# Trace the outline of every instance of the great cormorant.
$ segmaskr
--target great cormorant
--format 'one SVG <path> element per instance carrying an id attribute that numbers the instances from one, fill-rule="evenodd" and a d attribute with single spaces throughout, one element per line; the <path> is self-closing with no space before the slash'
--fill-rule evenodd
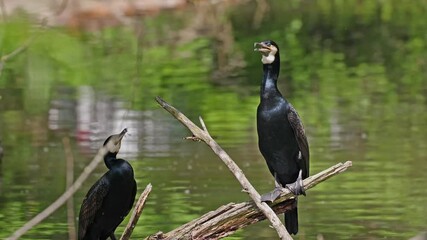
<path id="1" fill-rule="evenodd" d="M 265 41 L 254 44 L 255 50 L 262 54 L 263 70 L 264 74 L 260 92 L 260 103 L 257 110 L 257 120 L 258 142 L 260 151 L 265 159 L 271 174 L 275 177 L 276 187 L 272 192 L 262 196 L 262 201 L 274 201 L 280 194 L 282 186 L 288 188 L 296 195 L 305 194 L 302 184 L 302 179 L 309 177 L 309 147 L 302 123 L 295 109 L 282 95 L 277 87 L 277 83 L 280 67 L 280 57 L 278 45 L 272 41 Z M 285 213 L 285 226 L 290 234 L 296 234 L 298 231 L 298 222 L 297 207 Z"/>
<path id="2" fill-rule="evenodd" d="M 81 206 L 79 217 L 79 221 L 78 240 L 103 240 L 109 238 L 115 240 L 114 231 L 127 215 L 132 207 L 134 202 L 137 188 L 134 178 L 134 174 L 132 166 L 126 161 L 122 159 L 117 159 L 116 156 L 120 149 L 122 140 L 128 129 L 124 129 L 120 134 L 109 136 L 105 141 L 103 145 L 108 151 L 104 158 L 105 164 L 109 170 L 92 186 L 86 195 Z"/>

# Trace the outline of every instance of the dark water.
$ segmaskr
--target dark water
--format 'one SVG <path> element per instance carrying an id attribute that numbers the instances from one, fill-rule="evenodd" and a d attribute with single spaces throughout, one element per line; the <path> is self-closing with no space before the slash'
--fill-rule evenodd
<path id="1" fill-rule="evenodd" d="M 6 65 L 0 77 L 0 137 L 4 155 L 0 163 L 0 238 L 6 237 L 51 203 L 64 191 L 66 167 L 63 138 L 70 137 L 75 163 L 74 176 L 78 176 L 107 136 L 127 127 L 129 132 L 122 145 L 120 156 L 130 161 L 134 168 L 140 193 L 148 183 L 153 183 L 153 189 L 133 237 L 137 239 L 161 231 L 166 232 L 226 203 L 247 201 L 248 197 L 227 169 L 205 144 L 182 140 L 189 132 L 155 103 L 154 97 L 160 95 L 196 122 L 199 115 L 203 117 L 211 133 L 243 170 L 256 188 L 262 193 L 270 190 L 275 184 L 258 150 L 255 120 L 259 86 L 262 75 L 259 55 L 252 52 L 252 43 L 267 38 L 274 38 L 281 45 L 282 67 L 279 88 L 298 110 L 306 127 L 310 145 L 312 175 L 339 162 L 353 160 L 353 167 L 347 172 L 315 187 L 299 200 L 300 231 L 296 239 L 313 239 L 322 236 L 326 239 L 407 239 L 427 229 L 427 183 L 424 176 L 427 169 L 427 48 L 425 30 L 427 25 L 423 18 L 426 8 L 425 0 L 414 3 L 359 1 L 316 1 L 293 1 L 287 5 L 267 0 L 265 13 L 262 1 L 233 4 L 208 5 L 161 14 L 134 24 L 144 28 L 144 38 L 138 41 L 130 25 L 75 35 L 63 29 L 53 29 L 43 33 L 27 51 Z M 63 207 L 21 239 L 68 239 L 67 208 Z M 7 52 L 14 49 L 14 43 L 27 36 L 30 26 L 19 17 L 15 24 L 3 24 L 0 46 Z M 229 239 L 276 239 L 276 233 L 264 221 L 233 234 Z M 93 182 L 105 172 L 106 167 L 101 164 L 74 198 L 74 212 L 77 216 L 83 197 Z"/>

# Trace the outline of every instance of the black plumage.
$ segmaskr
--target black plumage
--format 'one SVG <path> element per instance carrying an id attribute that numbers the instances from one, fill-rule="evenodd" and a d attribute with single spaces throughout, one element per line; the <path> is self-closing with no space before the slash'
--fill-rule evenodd
<path id="1" fill-rule="evenodd" d="M 105 140 L 104 145 L 108 151 L 104 158 L 105 164 L 109 170 L 91 187 L 82 203 L 79 216 L 79 221 L 78 240 L 101 240 L 109 238 L 115 239 L 114 231 L 127 215 L 132 208 L 135 198 L 137 188 L 132 167 L 128 162 L 122 159 L 117 159 L 116 156 L 120 149 L 122 139 L 128 129 L 124 129 L 120 134 L 110 136 Z"/>
<path id="2" fill-rule="evenodd" d="M 278 197 L 281 186 L 287 187 L 297 195 L 304 194 L 302 183 L 302 179 L 309 177 L 309 147 L 303 126 L 299 116 L 293 106 L 285 99 L 277 88 L 277 84 L 280 68 L 280 58 L 279 49 L 276 43 L 272 41 L 263 41 L 265 42 L 255 43 L 255 50 L 262 54 L 263 70 L 264 74 L 260 92 L 260 103 L 257 110 L 257 125 L 259 145 L 260 151 L 265 159 L 271 174 L 275 177 L 276 183 L 276 189 L 272 193 L 264 195 L 262 200 L 267 201 L 273 201 Z M 289 233 L 294 234 L 298 233 L 298 220 L 297 207 L 285 213 L 285 225 Z"/>

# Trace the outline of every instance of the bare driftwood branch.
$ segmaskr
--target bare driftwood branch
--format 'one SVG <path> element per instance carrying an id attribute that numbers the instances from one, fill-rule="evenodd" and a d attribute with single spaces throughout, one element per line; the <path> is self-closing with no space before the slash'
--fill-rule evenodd
<path id="1" fill-rule="evenodd" d="M 70 140 L 69 137 L 63 137 L 62 140 L 64 148 L 64 151 L 66 159 L 66 186 L 67 190 L 73 183 L 74 179 L 74 158 L 72 153 Z M 68 235 L 70 240 L 78 239 L 77 238 L 76 233 L 75 222 L 74 205 L 74 201 L 72 197 L 70 197 L 67 201 L 67 213 L 68 231 Z"/>
<path id="2" fill-rule="evenodd" d="M 135 206 L 134 210 L 130 219 L 120 239 L 121 240 L 126 240 L 130 239 L 132 233 L 138 221 L 143 209 L 145 205 L 146 200 L 150 193 L 152 189 L 152 185 L 148 184 L 145 189 L 141 194 Z"/>
<path id="3" fill-rule="evenodd" d="M 88 178 L 91 173 L 96 167 L 103 159 L 107 152 L 107 150 L 105 147 L 101 147 L 97 154 L 90 163 L 86 166 L 81 174 L 73 184 L 73 185 L 64 192 L 60 197 L 44 210 L 34 217 L 23 226 L 14 232 L 11 236 L 6 239 L 10 240 L 14 240 L 18 239 L 34 226 L 38 224 L 53 213 L 67 201 L 82 185 L 84 181 Z"/>
<path id="4" fill-rule="evenodd" d="M 147 240 L 161 240 L 184 239 L 216 239 L 228 236 L 237 230 L 266 219 L 265 216 L 255 205 L 251 200 L 247 202 L 237 203 L 230 203 L 206 214 L 165 234 L 160 232 L 147 238 Z M 339 163 L 323 171 L 304 180 L 304 188 L 306 191 L 331 177 L 343 172 L 353 165 L 351 161 L 348 161 L 344 163 Z M 293 208 L 294 201 L 290 201 L 295 196 L 286 188 L 277 200 L 270 204 L 271 207 L 277 215 Z"/>
<path id="5" fill-rule="evenodd" d="M 277 218 L 276 214 L 282 213 L 295 207 L 294 196 L 288 189 L 284 188 L 281 196 L 268 206 L 264 203 L 260 203 L 260 196 L 248 181 L 243 173 L 227 154 L 212 138 L 209 134 L 203 119 L 199 117 L 202 129 L 197 126 L 183 114 L 157 96 L 156 101 L 186 127 L 192 132 L 193 136 L 185 138 L 190 140 L 203 141 L 210 146 L 215 153 L 222 159 L 242 185 L 244 191 L 248 193 L 253 200 L 248 202 L 238 203 L 230 203 L 206 214 L 165 234 L 161 232 L 147 237 L 148 240 L 161 239 L 216 239 L 228 236 L 237 230 L 265 219 L 271 217 L 271 212 L 265 213 L 263 204 L 271 211 L 273 216 Z M 304 187 L 306 191 L 321 182 L 348 169 L 352 164 L 351 160 L 346 162 L 337 164 L 323 171 L 304 180 Z M 281 238 L 284 239 L 289 236 L 283 235 L 279 228 L 284 227 L 279 220 L 281 226 L 278 227 L 273 225 Z"/>
<path id="6" fill-rule="evenodd" d="M 190 120 L 186 116 L 169 104 L 159 97 L 156 97 L 156 101 L 166 110 L 171 114 L 193 133 L 194 137 L 203 141 L 212 149 L 227 166 L 242 186 L 244 191 L 250 196 L 255 204 L 267 218 L 275 229 L 279 235 L 280 239 L 292 239 L 284 226 L 280 220 L 271 208 L 264 202 L 260 202 L 260 195 L 248 180 L 241 169 L 237 165 L 231 158 L 216 142 L 210 135 L 208 131 L 204 122 L 201 117 L 199 118 L 204 130 L 201 129 Z"/>

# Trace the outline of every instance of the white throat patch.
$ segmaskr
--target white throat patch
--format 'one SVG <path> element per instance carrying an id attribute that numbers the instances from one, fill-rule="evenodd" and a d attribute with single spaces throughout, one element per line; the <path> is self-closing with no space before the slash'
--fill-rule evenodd
<path id="1" fill-rule="evenodd" d="M 121 142 L 119 142 L 116 144 L 113 143 L 115 142 L 111 139 L 110 139 L 106 146 L 107 150 L 110 152 L 114 153 L 118 153 L 120 149 L 121 146 Z"/>
<path id="2" fill-rule="evenodd" d="M 273 63 L 275 59 L 275 56 L 271 51 L 268 56 L 265 56 L 263 55 L 261 60 L 263 64 L 269 64 Z"/>

